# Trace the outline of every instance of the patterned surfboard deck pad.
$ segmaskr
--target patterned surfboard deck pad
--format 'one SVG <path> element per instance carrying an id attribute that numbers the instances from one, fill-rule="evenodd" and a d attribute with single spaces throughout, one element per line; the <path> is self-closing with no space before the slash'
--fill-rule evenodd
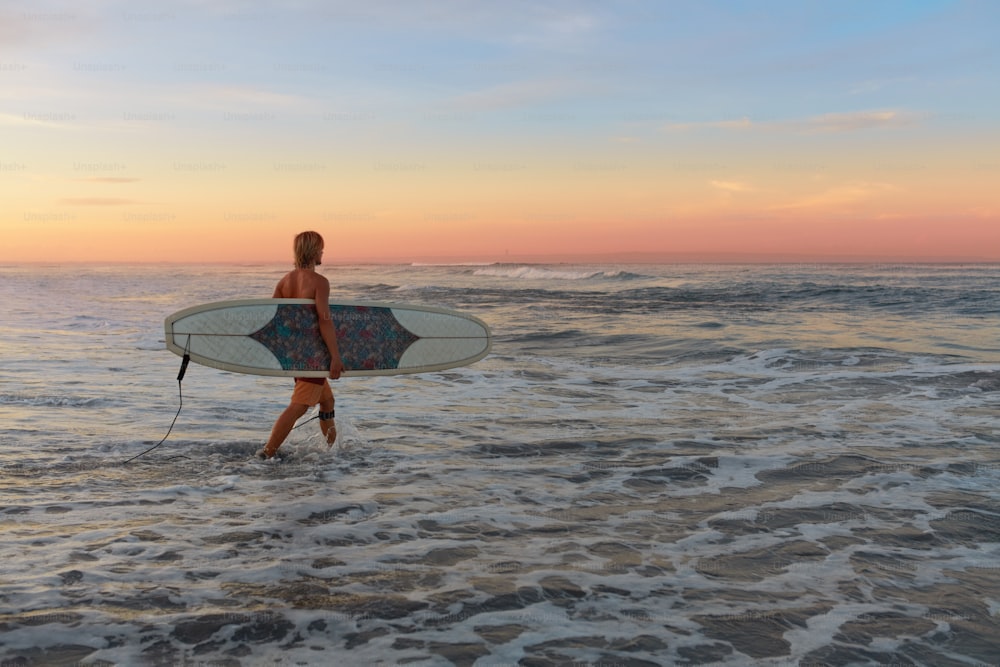
<path id="1" fill-rule="evenodd" d="M 340 353 L 346 370 L 376 370 L 397 368 L 404 352 L 418 337 L 400 324 L 389 308 L 332 304 L 331 313 L 337 334 Z M 249 336 L 272 351 L 284 370 L 316 371 L 329 369 L 330 357 L 319 331 L 319 326 L 315 305 L 284 304 L 278 306 L 275 316 L 263 327 Z"/>

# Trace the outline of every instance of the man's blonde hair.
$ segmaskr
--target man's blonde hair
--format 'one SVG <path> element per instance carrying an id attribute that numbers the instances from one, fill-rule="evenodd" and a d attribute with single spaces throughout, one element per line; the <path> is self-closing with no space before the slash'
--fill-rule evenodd
<path id="1" fill-rule="evenodd" d="M 315 266 L 319 260 L 319 255 L 324 246 L 324 242 L 322 236 L 318 233 L 314 231 L 306 231 L 297 235 L 294 240 L 294 248 L 295 264 L 296 268 L 304 268 Z"/>

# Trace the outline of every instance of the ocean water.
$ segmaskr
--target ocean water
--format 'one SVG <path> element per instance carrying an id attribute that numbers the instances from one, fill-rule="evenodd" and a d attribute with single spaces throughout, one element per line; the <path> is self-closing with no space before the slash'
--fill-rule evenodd
<path id="1" fill-rule="evenodd" d="M 314 421 L 292 432 L 281 463 L 252 459 L 290 395 L 290 380 L 227 373 L 191 364 L 182 384 L 183 406 L 167 441 L 130 464 L 122 463 L 161 440 L 179 407 L 178 358 L 164 349 L 162 318 L 183 307 L 223 299 L 269 296 L 284 266 L 0 266 L 0 662 L 4 665 L 579 665 L 997 665 L 1000 653 L 1000 265 L 662 265 L 325 266 L 335 297 L 424 303 L 465 310 L 488 321 L 496 337 L 492 355 L 475 365 L 438 373 L 337 381 L 339 442 L 328 450 Z"/>

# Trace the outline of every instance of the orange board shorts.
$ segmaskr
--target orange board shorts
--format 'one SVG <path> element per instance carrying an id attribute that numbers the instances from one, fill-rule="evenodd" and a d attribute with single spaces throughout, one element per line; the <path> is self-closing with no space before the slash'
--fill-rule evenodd
<path id="1" fill-rule="evenodd" d="M 327 400 L 333 401 L 334 397 L 331 389 L 327 380 L 323 379 L 319 382 L 296 378 L 295 385 L 290 403 L 306 405 L 310 407 Z"/>

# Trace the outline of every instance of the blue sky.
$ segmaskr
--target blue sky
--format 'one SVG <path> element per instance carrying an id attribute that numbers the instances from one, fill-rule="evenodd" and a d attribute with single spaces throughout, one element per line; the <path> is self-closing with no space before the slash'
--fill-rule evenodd
<path id="1" fill-rule="evenodd" d="M 923 1 L 893 2 L 447 2 L 300 2 L 278 3 L 184 2 L 160 4 L 117 2 L 6 4 L 0 56 L 4 63 L 29 67 L 36 85 L 50 84 L 84 97 L 121 84 L 167 88 L 150 98 L 168 107 L 170 89 L 184 95 L 222 84 L 311 102 L 398 114 L 401 100 L 420 110 L 488 111 L 564 107 L 598 123 L 609 116 L 662 115 L 681 123 L 746 117 L 773 120 L 905 103 L 915 110 L 931 111 L 944 105 L 985 112 L 997 102 L 995 29 L 1000 22 L 1000 5 L 990 2 Z M 31 88 L 8 73 L 18 88 L 4 96 L 6 104 L 32 104 Z"/>

